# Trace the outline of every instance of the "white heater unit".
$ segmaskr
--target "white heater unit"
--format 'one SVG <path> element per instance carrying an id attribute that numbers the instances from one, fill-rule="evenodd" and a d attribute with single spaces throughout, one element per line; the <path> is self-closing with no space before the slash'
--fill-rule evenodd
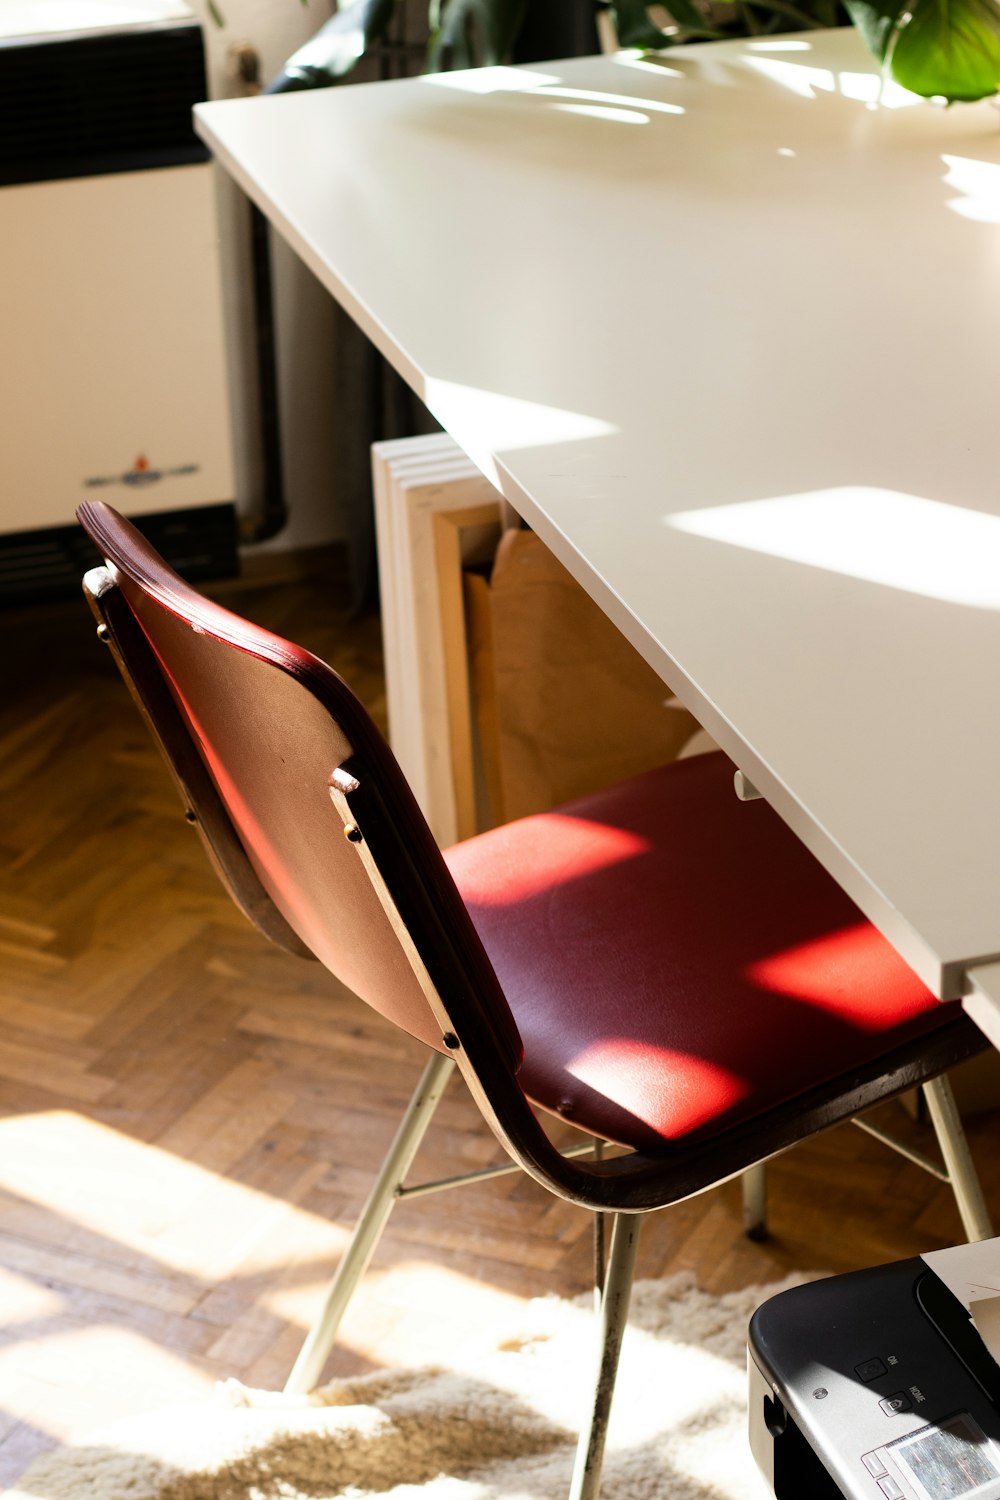
<path id="1" fill-rule="evenodd" d="M 137 521 L 188 577 L 236 571 L 234 476 L 213 168 L 191 125 L 191 107 L 207 95 L 202 32 L 189 10 L 174 0 L 6 0 L 0 8 L 0 343 L 4 368 L 4 397 L 0 409 L 0 601 L 36 599 L 79 588 L 80 534 L 72 517 L 81 498 L 103 498 Z"/>

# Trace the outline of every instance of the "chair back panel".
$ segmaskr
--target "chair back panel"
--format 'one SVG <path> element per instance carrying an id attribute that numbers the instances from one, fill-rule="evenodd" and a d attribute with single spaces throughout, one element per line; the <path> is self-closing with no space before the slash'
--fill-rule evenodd
<path id="1" fill-rule="evenodd" d="M 427 826 L 381 734 L 346 683 L 321 660 L 203 597 L 181 580 L 127 521 L 101 502 L 86 502 L 77 514 L 115 572 L 115 582 L 150 645 L 167 686 L 261 884 L 292 929 L 321 962 L 368 1004 L 430 1046 L 441 1049 L 441 1032 L 355 849 L 344 837 L 343 826 L 328 793 L 332 772 L 358 754 L 372 774 L 394 780 L 392 803 L 402 809 L 430 884 L 441 883 L 441 903 L 460 927 L 472 925 Z M 514 1067 L 521 1054 L 515 1025 L 501 998 L 501 1013 L 490 1022 L 504 1036 Z M 479 947 L 486 978 L 499 993 L 488 959 Z"/>

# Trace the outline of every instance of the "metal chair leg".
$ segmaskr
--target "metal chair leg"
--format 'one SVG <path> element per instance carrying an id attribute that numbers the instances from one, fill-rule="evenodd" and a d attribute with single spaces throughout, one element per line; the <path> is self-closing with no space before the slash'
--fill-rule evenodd
<path id="1" fill-rule="evenodd" d="M 767 1206 L 767 1187 L 766 1164 L 762 1162 L 746 1169 L 743 1173 L 741 1179 L 743 1206 L 743 1227 L 745 1235 L 752 1241 L 763 1241 L 768 1237 Z"/>
<path id="2" fill-rule="evenodd" d="M 336 1337 L 339 1325 L 350 1299 L 370 1261 L 406 1176 L 454 1067 L 453 1058 L 435 1053 L 428 1062 L 381 1167 L 329 1289 L 323 1306 L 306 1338 L 284 1387 L 285 1393 L 306 1394 L 315 1387 Z"/>
<path id="3" fill-rule="evenodd" d="M 967 1239 L 972 1242 L 993 1237 L 992 1224 L 948 1078 L 942 1075 L 922 1085 L 924 1094 Z"/>
<path id="4" fill-rule="evenodd" d="M 599 1317 L 604 1290 L 607 1255 L 607 1214 L 596 1211 L 593 1216 L 594 1285 L 595 1301 L 595 1310 Z M 594 1161 L 603 1159 L 605 1141 L 595 1136 L 593 1147 Z"/>
<path id="5" fill-rule="evenodd" d="M 611 1246 L 605 1270 L 605 1281 L 599 1316 L 601 1328 L 600 1350 L 594 1399 L 579 1437 L 569 1500 L 595 1500 L 599 1490 L 607 1429 L 622 1340 L 628 1315 L 641 1218 L 627 1214 L 615 1214 L 612 1223 Z"/>

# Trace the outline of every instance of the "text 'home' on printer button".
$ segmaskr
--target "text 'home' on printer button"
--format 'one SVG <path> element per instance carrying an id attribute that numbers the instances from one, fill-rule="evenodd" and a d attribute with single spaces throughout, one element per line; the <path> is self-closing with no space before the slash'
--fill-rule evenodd
<path id="1" fill-rule="evenodd" d="M 867 1382 L 873 1380 L 886 1373 L 886 1366 L 880 1358 L 871 1358 L 855 1366 L 856 1373 L 861 1380 Z"/>
<path id="2" fill-rule="evenodd" d="M 905 1392 L 900 1392 L 880 1400 L 879 1405 L 888 1416 L 893 1416 L 899 1413 L 912 1410 L 912 1403 L 909 1396 Z"/>

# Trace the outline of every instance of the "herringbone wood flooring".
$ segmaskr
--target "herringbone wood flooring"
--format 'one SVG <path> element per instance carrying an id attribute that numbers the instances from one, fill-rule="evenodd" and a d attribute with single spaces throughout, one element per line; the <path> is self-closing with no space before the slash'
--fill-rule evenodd
<path id="1" fill-rule="evenodd" d="M 8 613 L 0 722 L 0 880 L 0 1484 L 10 1481 L 37 1452 L 73 1434 L 136 1411 L 203 1393 L 221 1376 L 280 1386 L 422 1062 L 420 1048 L 373 1016 L 319 967 L 269 949 L 219 890 L 82 602 Z M 550 1291 L 571 1295 L 588 1284 L 590 1248 L 587 1218 L 517 1176 L 399 1207 L 329 1369 L 332 1374 L 384 1362 L 423 1361 L 510 1313 L 511 1302 Z M 961 1237 L 949 1191 L 849 1126 L 788 1154 L 771 1168 L 773 1239 L 755 1247 L 740 1236 L 739 1188 L 732 1184 L 647 1222 L 638 1274 L 650 1277 L 690 1267 L 717 1292 L 778 1277 L 791 1268 L 845 1269 L 900 1257 Z M 239 610 L 317 650 L 353 681 L 378 718 L 384 715 L 377 618 L 345 618 L 336 555 L 277 560 L 216 591 Z M 455 1083 L 424 1148 L 428 1175 L 461 1170 L 499 1155 Z M 994 1157 L 995 1117 L 975 1118 L 971 1137 L 995 1213 L 1000 1217 L 1000 1165 Z M 892 1105 L 881 1115 L 925 1147 L 928 1131 Z"/>

